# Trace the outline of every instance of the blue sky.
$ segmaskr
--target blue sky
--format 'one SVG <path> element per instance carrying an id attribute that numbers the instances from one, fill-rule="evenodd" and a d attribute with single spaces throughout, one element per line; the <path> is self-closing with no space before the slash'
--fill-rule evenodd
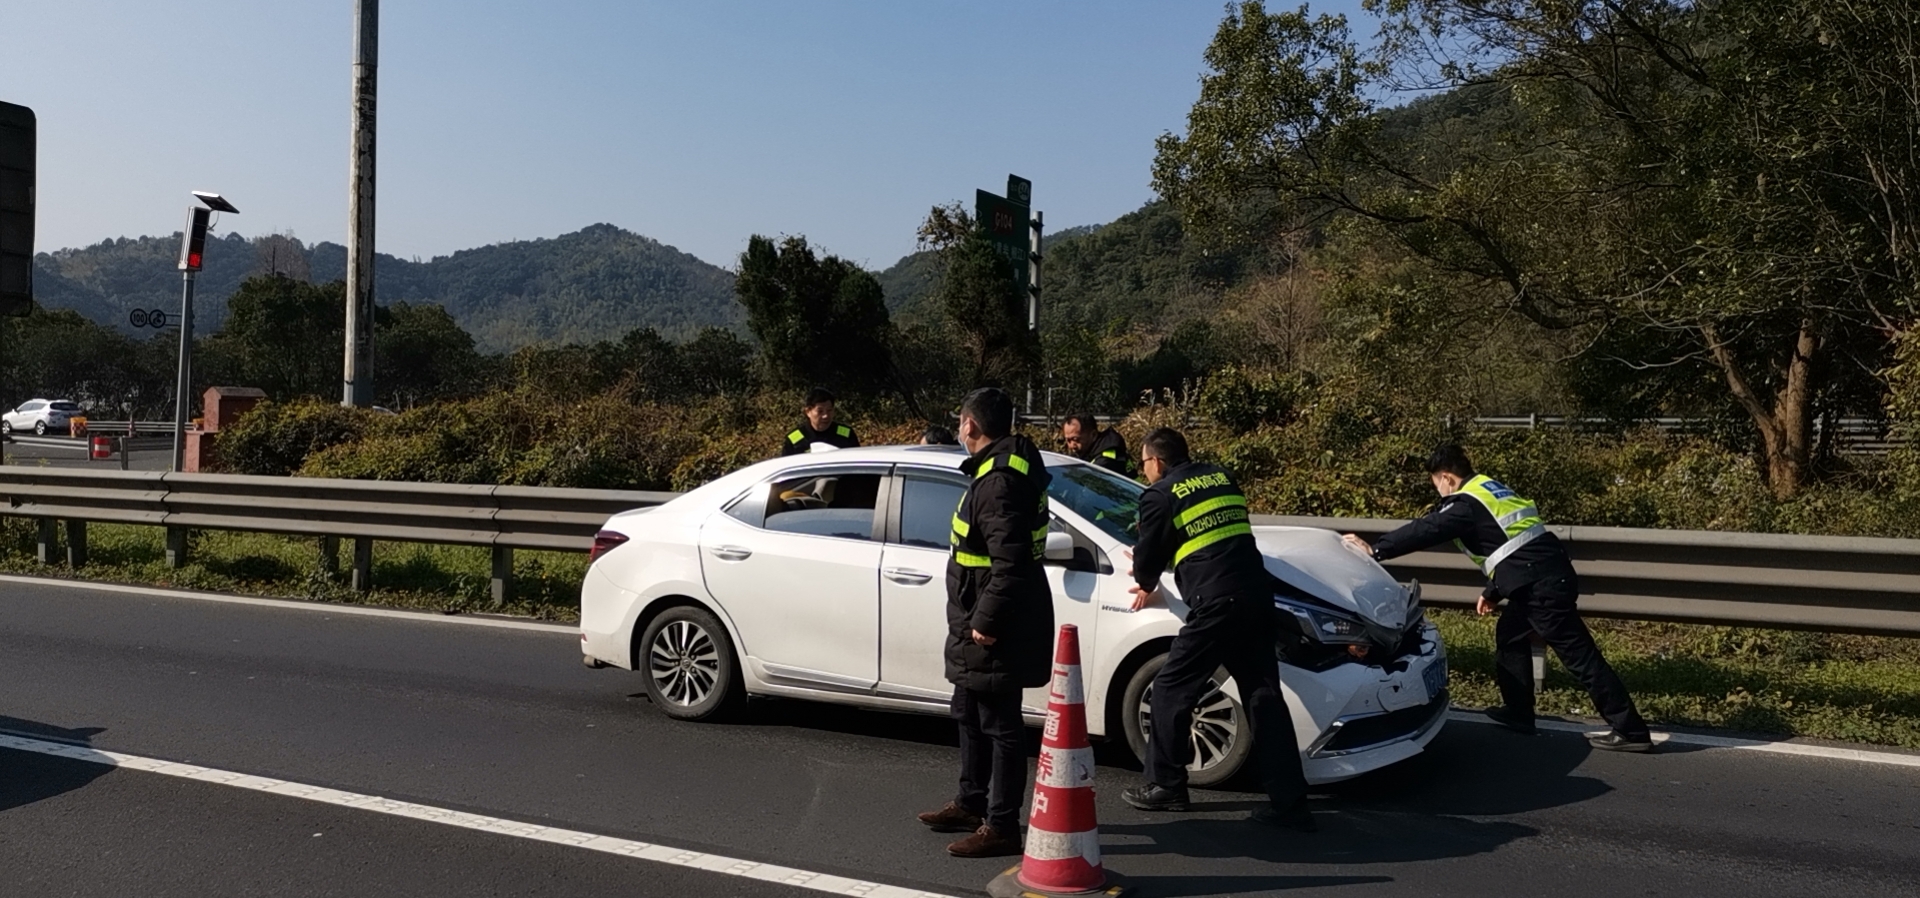
<path id="1" fill-rule="evenodd" d="M 385 0 L 381 18 L 378 242 L 380 251 L 422 258 L 506 240 L 550 237 L 602 221 L 637 231 L 729 268 L 751 233 L 803 234 L 823 249 L 879 269 L 913 249 L 913 229 L 930 205 L 1001 188 L 1009 171 L 1029 177 L 1051 228 L 1108 221 L 1148 201 L 1153 138 L 1180 127 L 1196 93 L 1202 52 L 1224 12 L 1221 0 L 1110 0 L 1106 2 L 819 0 L 806 3 L 600 0 Z M 307 242 L 345 239 L 352 0 L 11 0 L 0 62 L 0 99 L 35 107 L 40 123 L 38 250 L 178 230 L 190 189 L 221 191 L 243 211 L 219 225 L 249 235 L 290 230 Z M 1358 0 L 1330 0 L 1314 10 L 1353 13 Z"/>

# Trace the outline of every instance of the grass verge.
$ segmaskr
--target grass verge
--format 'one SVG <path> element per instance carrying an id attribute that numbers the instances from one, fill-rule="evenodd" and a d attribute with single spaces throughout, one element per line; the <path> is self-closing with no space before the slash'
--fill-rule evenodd
<path id="1" fill-rule="evenodd" d="M 351 541 L 342 540 L 333 574 L 323 572 L 318 538 L 215 531 L 194 531 L 187 565 L 175 570 L 166 566 L 164 527 L 92 523 L 88 529 L 89 561 L 85 568 L 76 572 L 62 565 L 40 565 L 35 558 L 35 523 L 11 517 L 0 524 L 0 572 L 63 577 L 445 612 L 490 612 L 569 622 L 578 620 L 579 588 L 588 563 L 584 553 L 517 551 L 515 555 L 515 600 L 496 608 L 489 597 L 490 553 L 486 548 L 375 542 L 371 592 L 354 593 L 346 579 L 351 559 Z"/>
<path id="2" fill-rule="evenodd" d="M 1628 621 L 1589 620 L 1597 640 L 1651 724 L 1727 729 L 1756 734 L 1798 736 L 1920 749 L 1920 640 Z M 1493 677 L 1494 619 L 1456 611 L 1432 611 L 1449 649 L 1453 700 L 1469 708 L 1499 703 Z M 1542 714 L 1596 715 L 1587 694 L 1549 652 L 1547 680 L 1537 706 Z"/>

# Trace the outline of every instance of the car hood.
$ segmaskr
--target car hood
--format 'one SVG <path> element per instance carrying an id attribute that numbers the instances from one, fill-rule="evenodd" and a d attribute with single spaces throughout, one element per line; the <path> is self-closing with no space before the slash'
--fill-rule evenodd
<path id="1" fill-rule="evenodd" d="M 1405 628 L 1410 614 L 1408 592 L 1377 562 L 1344 545 L 1337 533 L 1315 528 L 1256 526 L 1253 531 L 1268 570 L 1283 581 L 1337 608 L 1354 612 L 1376 625 L 1395 631 Z"/>

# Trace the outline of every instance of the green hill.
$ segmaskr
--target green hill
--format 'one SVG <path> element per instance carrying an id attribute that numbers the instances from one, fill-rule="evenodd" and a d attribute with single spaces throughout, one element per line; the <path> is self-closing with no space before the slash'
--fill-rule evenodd
<path id="1" fill-rule="evenodd" d="M 600 224 L 555 238 L 497 244 L 419 262 L 379 254 L 376 260 L 376 297 L 382 305 L 398 301 L 441 303 L 486 351 L 503 351 L 534 342 L 586 341 L 613 338 L 633 328 L 651 326 L 670 337 L 688 337 L 704 326 L 738 327 L 744 316 L 732 296 L 732 274 L 671 247 L 610 225 Z M 36 295 L 46 308 L 70 308 L 96 321 L 124 328 L 131 309 L 178 309 L 181 278 L 174 268 L 179 236 L 119 238 L 87 247 L 40 254 L 36 259 Z M 235 233 L 211 240 L 196 292 L 196 325 L 209 333 L 225 322 L 227 298 L 248 275 L 269 270 L 260 245 Z M 336 243 L 299 248 L 312 281 L 325 282 L 345 277 L 345 248 Z"/>

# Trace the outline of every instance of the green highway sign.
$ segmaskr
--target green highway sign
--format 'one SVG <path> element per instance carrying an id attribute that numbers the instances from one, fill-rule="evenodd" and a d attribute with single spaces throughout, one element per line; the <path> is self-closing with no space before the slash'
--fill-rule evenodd
<path id="1" fill-rule="evenodd" d="M 1031 212 L 1031 181 L 1009 174 L 1007 196 L 1000 196 L 981 190 L 976 191 L 975 219 L 994 245 L 1012 264 L 1016 284 L 1024 296 L 1030 285 L 1029 277 Z"/>

